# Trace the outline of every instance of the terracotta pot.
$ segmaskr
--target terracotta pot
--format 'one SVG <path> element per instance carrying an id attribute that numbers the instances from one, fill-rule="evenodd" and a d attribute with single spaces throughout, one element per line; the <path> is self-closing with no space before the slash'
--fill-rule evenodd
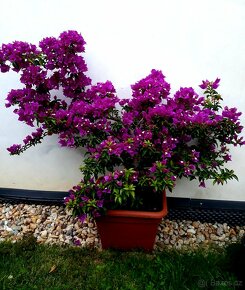
<path id="1" fill-rule="evenodd" d="M 147 251 L 151 251 L 154 245 L 158 227 L 163 217 L 167 215 L 167 207 L 166 194 L 164 190 L 163 197 L 163 207 L 161 211 L 155 212 L 141 211 L 119 210 L 108 210 L 107 215 L 97 218 L 96 221 L 98 230 L 101 240 L 103 250 L 104 249 L 112 248 L 125 250 L 134 249 L 143 249 Z"/>

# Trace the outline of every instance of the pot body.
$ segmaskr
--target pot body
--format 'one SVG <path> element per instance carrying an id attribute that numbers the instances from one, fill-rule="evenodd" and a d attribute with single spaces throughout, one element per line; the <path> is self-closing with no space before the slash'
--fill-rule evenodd
<path id="1" fill-rule="evenodd" d="M 119 210 L 108 210 L 107 215 L 97 218 L 96 221 L 98 230 L 101 240 L 103 250 L 104 249 L 112 248 L 124 250 L 137 249 L 142 249 L 148 251 L 152 251 L 155 242 L 155 238 L 157 233 L 158 227 L 163 217 L 167 215 L 167 207 L 166 194 L 164 190 L 163 197 L 163 206 L 161 211 L 155 212 L 141 211 Z"/>

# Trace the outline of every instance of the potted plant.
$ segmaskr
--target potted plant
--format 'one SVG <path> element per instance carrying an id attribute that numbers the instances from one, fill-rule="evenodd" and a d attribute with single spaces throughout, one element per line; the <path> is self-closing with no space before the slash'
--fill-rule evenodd
<path id="1" fill-rule="evenodd" d="M 82 222 L 89 217 L 96 218 L 100 233 L 105 230 L 107 234 L 119 228 L 119 232 L 110 236 L 109 240 L 102 239 L 102 246 L 123 248 L 142 247 L 149 250 L 153 247 L 157 227 L 161 219 L 167 212 L 165 189 L 172 191 L 178 178 L 198 179 L 201 186 L 205 187 L 205 180 L 212 179 L 213 183 L 222 184 L 230 179 L 237 178 L 233 170 L 226 168 L 225 164 L 231 160 L 229 145 L 245 145 L 241 135 L 242 127 L 239 121 L 240 112 L 236 109 L 221 106 L 222 96 L 216 91 L 220 80 L 202 82 L 200 86 L 204 90 L 203 94 L 197 94 L 192 87 L 182 87 L 174 94 L 170 94 L 170 86 L 161 71 L 154 70 L 146 77 L 132 85 L 132 97 L 119 99 L 111 82 L 99 83 L 91 86 L 91 81 L 86 75 L 87 67 L 81 54 L 84 50 L 85 43 L 81 35 L 75 31 L 64 32 L 57 38 L 46 38 L 40 42 L 39 47 L 22 42 L 3 45 L 0 51 L 0 68 L 3 73 L 11 70 L 22 73 L 20 80 L 25 88 L 9 91 L 6 107 L 15 106 L 14 113 L 19 114 L 19 120 L 37 128 L 35 132 L 25 138 L 23 145 L 15 144 L 9 148 L 10 154 L 19 154 L 34 145 L 41 142 L 46 135 L 59 134 L 59 143 L 63 146 L 84 148 L 86 153 L 81 170 L 83 177 L 80 183 L 71 190 L 64 202 Z M 146 239 L 147 233 L 135 233 L 137 228 L 146 229 L 154 218 L 150 216 L 150 222 L 145 221 L 151 211 L 155 212 L 156 218 L 151 240 Z M 63 97 L 59 98 L 51 92 L 62 89 Z M 139 216 L 142 216 L 145 222 L 144 226 L 139 226 Z M 136 227 L 130 227 L 132 216 L 136 221 Z M 121 227 L 114 223 L 122 217 Z M 136 238 L 135 244 L 130 241 L 133 234 Z M 121 234 L 124 229 L 129 229 L 129 233 Z M 126 241 L 125 247 L 120 241 Z M 125 214 L 132 215 L 129 219 Z"/>

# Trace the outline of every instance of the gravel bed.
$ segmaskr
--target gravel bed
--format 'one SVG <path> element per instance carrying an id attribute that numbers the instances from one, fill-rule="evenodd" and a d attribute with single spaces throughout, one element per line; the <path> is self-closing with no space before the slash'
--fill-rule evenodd
<path id="1" fill-rule="evenodd" d="M 101 248 L 100 241 L 95 223 L 91 220 L 83 224 L 71 215 L 67 209 L 61 206 L 51 206 L 37 205 L 0 203 L 0 241 L 8 240 L 15 241 L 22 239 L 24 235 L 33 234 L 36 238 L 38 243 L 56 244 L 76 246 Z M 178 249 L 182 248 L 195 247 L 212 243 L 222 246 L 229 243 L 236 242 L 245 234 L 245 226 L 239 227 L 231 227 L 226 224 L 212 223 L 201 223 L 198 221 L 175 221 L 164 218 L 158 229 L 158 233 L 156 239 L 155 249 L 159 250 L 163 250 L 167 248 L 174 248 Z"/>

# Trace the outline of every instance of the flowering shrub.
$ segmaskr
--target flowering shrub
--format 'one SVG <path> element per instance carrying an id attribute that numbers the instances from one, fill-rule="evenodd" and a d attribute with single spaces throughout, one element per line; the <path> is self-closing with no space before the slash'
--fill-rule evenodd
<path id="1" fill-rule="evenodd" d="M 80 34 L 74 31 L 60 33 L 59 38 L 45 38 L 40 42 L 39 47 L 23 42 L 16 42 L 2 46 L 0 53 L 0 68 L 3 73 L 12 70 L 20 74 L 20 81 L 24 87 L 17 90 L 11 90 L 7 97 L 7 107 L 15 106 L 14 112 L 19 116 L 19 120 L 37 129 L 23 140 L 23 145 L 15 144 L 8 149 L 11 154 L 19 154 L 31 146 L 41 142 L 46 135 L 59 134 L 59 143 L 63 146 L 86 148 L 86 155 L 81 168 L 83 175 L 81 183 L 73 188 L 64 202 L 83 220 L 89 215 L 95 217 L 104 213 L 107 208 L 124 207 L 136 208 L 145 207 L 165 189 L 173 190 L 177 178 L 199 179 L 200 186 L 205 187 L 205 180 L 212 179 L 213 183 L 222 184 L 230 179 L 237 178 L 233 171 L 224 166 L 231 158 L 228 145 L 244 145 L 243 138 L 239 136 L 243 128 L 239 122 L 240 112 L 235 108 L 221 107 L 222 96 L 216 91 L 219 85 L 219 78 L 212 82 L 205 80 L 200 86 L 205 92 L 200 96 L 191 88 L 181 87 L 174 95 L 170 95 L 170 87 L 161 71 L 152 70 L 150 74 L 132 86 L 132 98 L 119 99 L 111 82 L 99 83 L 91 86 L 91 81 L 85 74 L 87 69 L 83 56 L 85 42 Z M 144 194 L 144 188 L 151 188 L 150 193 Z M 57 95 L 58 90 L 63 92 L 61 99 Z"/>

